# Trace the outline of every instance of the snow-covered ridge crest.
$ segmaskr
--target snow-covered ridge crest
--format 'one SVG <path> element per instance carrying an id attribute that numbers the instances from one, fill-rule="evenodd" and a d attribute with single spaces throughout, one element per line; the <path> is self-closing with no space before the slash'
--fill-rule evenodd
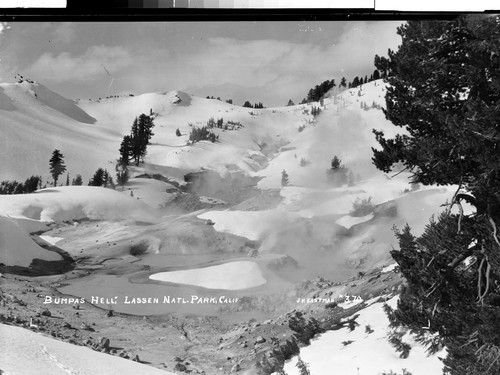
<path id="1" fill-rule="evenodd" d="M 32 81 L 22 81 L 24 82 L 11 84 L 6 83 L 0 84 L 0 88 L 5 92 L 0 95 L 0 109 L 13 110 L 15 107 L 21 109 L 22 106 L 35 104 L 34 101 L 38 101 L 42 105 L 46 106 L 78 122 L 89 124 L 94 124 L 97 120 L 89 115 L 77 105 L 75 101 L 66 98 L 52 91 L 40 83 Z"/>

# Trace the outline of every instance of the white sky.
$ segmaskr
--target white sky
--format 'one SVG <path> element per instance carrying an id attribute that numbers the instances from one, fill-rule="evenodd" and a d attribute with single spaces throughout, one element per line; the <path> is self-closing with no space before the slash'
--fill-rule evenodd
<path id="1" fill-rule="evenodd" d="M 178 90 L 201 96 L 211 95 L 223 99 L 233 98 L 235 105 L 246 100 L 263 103 L 267 106 L 285 105 L 288 100 L 300 101 L 311 87 L 327 79 L 335 79 L 338 84 L 343 75 L 350 81 L 356 76 L 370 75 L 374 71 L 373 60 L 375 54 L 386 55 L 388 48 L 395 49 L 401 41 L 395 30 L 402 22 L 344 22 L 334 21 L 322 22 L 211 22 L 91 23 L 36 23 L 32 22 L 0 24 L 0 82 L 13 82 L 17 73 L 40 82 L 68 98 L 94 98 L 105 96 L 112 79 L 113 83 L 107 94 L 135 93 Z"/>

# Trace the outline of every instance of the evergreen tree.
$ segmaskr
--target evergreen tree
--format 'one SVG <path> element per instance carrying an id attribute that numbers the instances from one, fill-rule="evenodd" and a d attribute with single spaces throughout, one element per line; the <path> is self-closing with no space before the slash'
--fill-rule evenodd
<path id="1" fill-rule="evenodd" d="M 120 164 L 127 165 L 130 160 L 133 160 L 137 166 L 145 157 L 149 141 L 154 134 L 152 131 L 154 124 L 152 117 L 142 114 L 140 116 L 135 118 L 132 125 L 130 136 L 124 136 L 119 150 L 120 154 Z"/>
<path id="2" fill-rule="evenodd" d="M 373 73 L 373 80 L 377 80 L 380 79 L 380 74 L 378 70 L 376 68 Z"/>
<path id="3" fill-rule="evenodd" d="M 347 86 L 346 82 L 346 78 L 344 77 L 342 77 L 340 84 L 340 86 L 346 88 Z"/>
<path id="4" fill-rule="evenodd" d="M 117 170 L 116 179 L 118 184 L 123 187 L 128 181 L 129 179 L 129 175 L 128 168 L 125 166 L 117 166 Z"/>
<path id="5" fill-rule="evenodd" d="M 293 101 L 291 100 L 293 99 L 289 99 L 289 101 L 287 105 L 288 106 L 294 106 L 295 105 Z"/>
<path id="6" fill-rule="evenodd" d="M 66 184 L 66 186 L 69 186 L 70 184 L 70 178 L 69 173 L 67 173 Z"/>
<path id="7" fill-rule="evenodd" d="M 81 186 L 83 183 L 82 176 L 79 174 L 78 173 L 74 179 L 73 178 L 72 185 L 78 186 Z"/>
<path id="8" fill-rule="evenodd" d="M 297 360 L 296 366 L 299 370 L 299 374 L 302 375 L 309 375 L 311 374 L 309 368 L 309 367 L 299 356 Z"/>
<path id="9" fill-rule="evenodd" d="M 498 16 L 464 15 L 450 22 L 430 21 L 411 21 L 397 29 L 403 43 L 396 52 L 390 51 L 388 58 L 375 57 L 376 68 L 390 77 L 386 97 L 386 117 L 396 125 L 404 128 L 406 134 L 388 140 L 381 131 L 373 131 L 382 149 L 374 151 L 374 164 L 387 173 L 395 163 L 402 163 L 412 174 L 412 183 L 446 185 L 455 184 L 460 188 L 453 197 L 448 210 L 430 223 L 421 237 L 415 238 L 408 227 L 397 233 L 400 250 L 391 252 L 408 284 L 402 293 L 397 309 L 389 315 L 393 323 L 406 325 L 423 336 L 423 330 L 440 335 L 431 344 L 434 349 L 441 344 L 447 347 L 447 357 L 444 361 L 446 372 L 452 375 L 491 375 L 500 373 L 500 332 L 498 324 L 500 320 L 500 227 L 500 130 L 498 126 L 500 117 L 500 65 L 495 57 L 500 49 L 500 20 Z M 463 201 L 473 205 L 477 211 L 472 215 L 465 215 L 459 210 Z M 459 214 L 451 214 L 451 207 L 457 205 Z"/>
<path id="10" fill-rule="evenodd" d="M 104 169 L 100 168 L 98 168 L 89 182 L 89 186 L 104 186 L 107 182 L 107 173 Z"/>
<path id="11" fill-rule="evenodd" d="M 348 174 L 349 170 L 342 163 L 341 159 L 334 155 L 334 157 L 331 161 L 331 168 L 327 172 L 327 177 L 330 182 L 336 185 L 342 185 L 346 183 L 348 178 Z"/>
<path id="12" fill-rule="evenodd" d="M 55 149 L 53 152 L 51 157 L 49 161 L 49 167 L 50 173 L 54 180 L 54 185 L 53 183 L 54 188 L 57 184 L 57 181 L 60 175 L 66 171 L 66 167 L 64 163 L 63 155 L 59 150 Z"/>
<path id="13" fill-rule="evenodd" d="M 281 186 L 287 186 L 289 183 L 289 177 L 286 171 L 284 169 L 282 172 L 281 182 Z"/>
<path id="14" fill-rule="evenodd" d="M 31 177 L 27 179 L 24 183 L 24 192 L 27 193 L 31 193 L 37 190 L 40 184 L 42 179 L 41 176 L 31 176 Z"/>
<path id="15" fill-rule="evenodd" d="M 252 104 L 248 101 L 245 101 L 243 105 L 243 107 L 252 108 Z"/>
<path id="16" fill-rule="evenodd" d="M 176 136 L 178 136 L 178 137 L 183 135 L 181 133 L 178 127 L 176 130 Z"/>
<path id="17" fill-rule="evenodd" d="M 119 161 L 121 165 L 128 166 L 129 162 L 133 157 L 132 147 L 133 147 L 132 143 L 132 139 L 131 136 L 127 135 L 125 137 L 124 135 L 119 151 L 120 153 L 120 157 Z"/>
<path id="18" fill-rule="evenodd" d="M 375 54 L 374 63 L 377 69 L 381 75 L 381 78 L 385 78 L 392 74 L 393 68 L 394 63 L 393 65 L 392 59 L 389 59 L 385 57 L 381 57 Z M 394 53 L 390 48 L 388 51 L 388 56 L 392 56 Z"/>

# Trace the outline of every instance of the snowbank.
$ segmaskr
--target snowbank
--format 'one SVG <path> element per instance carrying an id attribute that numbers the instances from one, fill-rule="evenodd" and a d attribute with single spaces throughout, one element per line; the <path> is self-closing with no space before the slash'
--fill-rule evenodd
<path id="1" fill-rule="evenodd" d="M 13 219 L 1 216 L 0 217 L 0 263 L 3 263 L 8 266 L 13 266 L 28 267 L 32 263 L 33 259 L 40 259 L 48 261 L 55 261 L 62 260 L 62 257 L 56 252 L 46 250 L 37 245 L 29 236 L 25 230 Z"/>
<path id="2" fill-rule="evenodd" d="M 149 276 L 150 279 L 160 281 L 182 284 L 193 285 L 211 289 L 240 290 L 256 287 L 265 284 L 266 280 L 263 276 L 257 263 L 249 261 L 237 261 L 203 268 L 157 273 Z"/>
<path id="3" fill-rule="evenodd" d="M 0 215 L 9 216 L 15 218 L 31 219 L 45 222 L 78 220 L 86 218 L 96 220 L 120 220 L 124 219 L 147 220 L 153 217 L 153 209 L 136 199 L 114 190 L 100 187 L 80 186 L 68 186 L 40 190 L 32 194 L 12 195 L 0 195 Z"/>

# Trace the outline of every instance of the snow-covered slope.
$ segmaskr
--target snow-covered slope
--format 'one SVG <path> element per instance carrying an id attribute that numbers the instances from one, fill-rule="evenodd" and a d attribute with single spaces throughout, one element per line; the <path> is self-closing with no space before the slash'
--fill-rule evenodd
<path id="1" fill-rule="evenodd" d="M 378 375 L 382 373 L 392 373 L 401 374 L 403 369 L 414 375 L 442 374 L 443 364 L 439 358 L 446 357 L 446 350 L 444 349 L 434 355 L 428 356 L 424 347 L 415 341 L 411 334 L 404 335 L 402 341 L 409 344 L 411 348 L 408 358 L 401 358 L 388 340 L 390 330 L 387 316 L 383 309 L 383 302 L 367 301 L 369 306 L 358 312 L 359 316 L 356 321 L 359 325 L 352 332 L 348 327 L 335 331 L 330 331 L 314 339 L 310 346 L 305 347 L 300 350 L 300 356 L 303 361 L 308 364 L 311 374 L 320 375 L 329 375 L 333 373 L 343 374 Z M 283 367 L 288 375 L 300 375 L 297 365 L 297 356 L 290 361 Z M 395 309 L 398 297 L 394 297 L 386 303 Z"/>
<path id="2" fill-rule="evenodd" d="M 53 261 L 62 260 L 62 257 L 58 253 L 51 251 L 47 251 L 36 244 L 16 221 L 16 220 L 6 217 L 0 216 L 0 263 L 10 266 L 28 267 L 32 263 L 33 259 L 40 259 L 48 261 Z"/>
<path id="3" fill-rule="evenodd" d="M 63 151 L 70 176 L 81 173 L 86 181 L 99 166 L 113 171 L 122 137 L 129 132 L 133 119 L 141 113 L 154 113 L 155 128 L 144 166 L 133 168 L 133 174 L 159 173 L 182 184 L 184 173 L 207 168 L 225 176 L 235 170 L 260 179 L 257 187 L 263 190 L 279 189 L 283 202 L 276 208 L 253 211 L 208 211 L 199 217 L 215 221 L 215 230 L 228 232 L 254 240 L 265 240 L 261 250 L 271 252 L 291 246 L 283 239 L 292 234 L 285 229 L 301 225 L 300 221 L 321 220 L 325 228 L 332 227 L 331 232 L 318 242 L 318 247 L 330 247 L 338 228 L 358 231 L 356 237 L 344 244 L 350 255 L 360 257 L 369 252 L 374 265 L 387 259 L 389 246 L 395 244 L 391 227 L 409 222 L 417 233 L 423 229 L 429 217 L 443 209 L 440 205 L 452 196 L 453 188 L 424 188 L 411 193 L 407 172 L 392 177 L 379 171 L 373 166 L 371 148 L 378 146 L 371 129 L 382 130 L 388 137 L 401 130 L 386 120 L 380 106 L 384 104 L 385 86 L 382 81 L 373 81 L 360 88 L 332 92 L 323 102 L 285 107 L 261 109 L 243 108 L 216 100 L 199 98 L 180 91 L 173 91 L 95 100 L 79 100 L 78 106 L 36 83 L 1 85 L 0 128 L 1 136 L 0 159 L 6 167 L 0 170 L 0 180 L 14 177 L 22 181 L 32 174 L 42 174 L 48 179 L 48 161 L 53 148 Z M 0 199 L 0 214 L 42 220 L 61 220 L 82 218 L 109 219 L 145 211 L 124 201 L 123 195 L 104 189 L 91 193 L 68 189 L 46 194 L 41 201 L 40 194 Z M 157 208 L 170 200 L 167 184 L 158 181 L 137 179 L 130 182 L 127 188 L 137 195 L 141 202 Z M 212 129 L 220 137 L 218 142 L 203 141 L 188 146 L 189 134 L 193 126 L 202 127 L 211 118 L 242 124 L 234 129 Z M 355 201 L 368 199 L 376 207 L 386 204 L 395 206 L 392 222 L 384 216 L 366 214 L 360 219 L 351 215 Z M 326 175 L 335 154 L 350 171 L 350 185 L 333 185 Z M 284 169 L 289 177 L 289 186 L 281 186 L 281 174 Z M 315 117 L 311 114 L 313 107 L 321 108 L 321 113 Z M 176 136 L 176 129 L 180 130 L 182 136 Z"/>
<path id="4" fill-rule="evenodd" d="M 47 336 L 18 327 L 0 324 L 0 360 L 2 373 L 6 375 L 23 374 L 54 375 L 92 375 L 96 374 L 117 375 L 130 375 L 134 374 L 155 375 L 167 375 L 172 373 L 118 357 L 94 351 L 86 347 L 77 346 L 60 341 Z"/>

